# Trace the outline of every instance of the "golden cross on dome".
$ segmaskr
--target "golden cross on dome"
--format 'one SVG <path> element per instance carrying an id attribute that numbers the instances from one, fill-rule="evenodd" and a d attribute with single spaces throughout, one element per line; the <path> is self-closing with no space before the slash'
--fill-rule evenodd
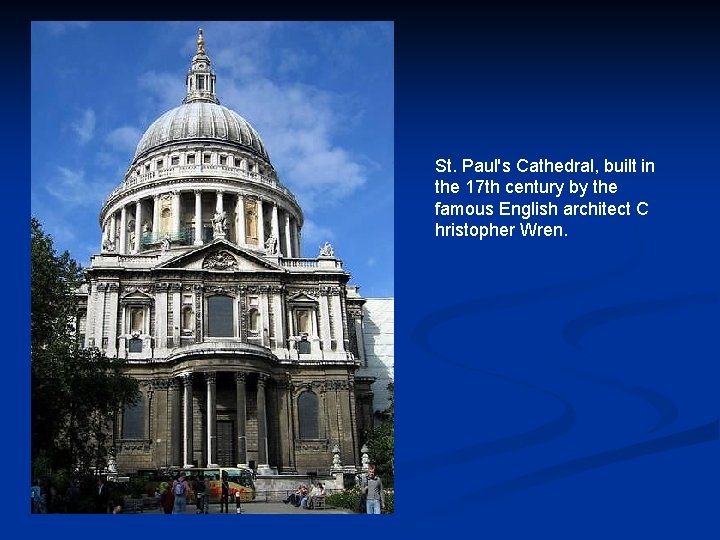
<path id="1" fill-rule="evenodd" d="M 203 31 L 202 28 L 199 28 L 199 31 L 197 43 L 197 53 L 200 54 L 205 54 Z"/>

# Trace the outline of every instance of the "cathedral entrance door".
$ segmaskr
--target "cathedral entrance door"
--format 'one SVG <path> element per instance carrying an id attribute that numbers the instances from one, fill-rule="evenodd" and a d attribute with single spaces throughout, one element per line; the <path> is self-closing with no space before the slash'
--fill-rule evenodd
<path id="1" fill-rule="evenodd" d="M 234 420 L 217 420 L 217 462 L 219 466 L 235 466 L 235 445 L 234 424 Z"/>

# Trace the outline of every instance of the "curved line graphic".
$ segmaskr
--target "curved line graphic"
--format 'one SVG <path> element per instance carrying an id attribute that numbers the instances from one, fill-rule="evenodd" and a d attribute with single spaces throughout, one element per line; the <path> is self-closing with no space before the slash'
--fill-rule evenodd
<path id="1" fill-rule="evenodd" d="M 637 384 L 629 383 L 610 377 L 605 377 L 583 372 L 567 367 L 561 367 L 560 369 L 574 376 L 581 378 L 616 389 L 633 396 L 649 404 L 657 413 L 659 418 L 657 423 L 647 433 L 653 433 L 673 423 L 678 418 L 678 410 L 673 400 L 666 396 L 646 387 Z"/>
<path id="2" fill-rule="evenodd" d="M 509 308 L 556 298 L 577 293 L 610 281 L 624 274 L 634 267 L 641 259 L 642 250 L 638 250 L 634 257 L 630 258 L 622 265 L 605 273 L 578 280 L 568 283 L 553 285 L 536 289 L 481 298 L 467 302 L 458 304 L 433 312 L 419 321 L 413 334 L 415 341 L 423 348 L 432 353 L 435 352 L 427 341 L 432 329 L 436 326 L 455 318 L 470 314 Z"/>
<path id="3" fill-rule="evenodd" d="M 568 432 L 575 423 L 576 419 L 575 411 L 568 401 L 561 397 L 541 388 L 535 387 L 521 381 L 514 381 L 499 375 L 487 372 L 486 374 L 529 387 L 535 390 L 549 395 L 563 403 L 564 408 L 561 414 L 553 420 L 534 429 L 484 443 L 465 447 L 449 452 L 428 456 L 409 462 L 399 462 L 397 467 L 406 471 L 402 473 L 402 477 L 412 477 L 427 473 L 425 466 L 429 463 L 440 464 L 444 467 L 485 458 L 495 455 L 517 450 L 557 438 Z"/>
<path id="4" fill-rule="evenodd" d="M 468 496 L 465 504 L 475 504 L 479 501 L 489 501 L 549 482 L 591 470 L 622 462 L 676 449 L 718 440 L 720 422 L 716 419 L 709 423 L 659 438 L 567 461 L 506 481 L 495 484 Z M 441 506 L 441 508 L 456 508 L 461 502 L 455 498 L 452 502 Z"/>
<path id="5" fill-rule="evenodd" d="M 470 314 L 514 307 L 529 303 L 542 301 L 576 293 L 615 279 L 632 269 L 641 259 L 642 249 L 638 249 L 634 256 L 630 258 L 622 265 L 605 273 L 564 284 L 550 286 L 528 291 L 498 295 L 479 299 L 451 306 L 432 313 L 419 321 L 413 335 L 417 344 L 431 356 L 450 364 L 532 389 L 560 401 L 563 405 L 563 412 L 556 418 L 531 430 L 488 442 L 425 458 L 421 461 L 406 463 L 399 462 L 398 466 L 410 468 L 407 474 L 411 476 L 426 463 L 427 459 L 440 461 L 447 465 L 452 465 L 483 458 L 528 447 L 557 438 L 568 432 L 575 423 L 576 416 L 574 408 L 567 400 L 547 390 L 527 382 L 514 379 L 489 371 L 448 359 L 433 348 L 428 341 L 428 337 L 435 326 L 452 319 Z"/>
<path id="6" fill-rule="evenodd" d="M 567 323 L 563 331 L 563 339 L 569 344 L 577 349 L 582 350 L 580 343 L 581 339 L 592 330 L 598 327 L 611 322 L 637 316 L 673 309 L 682 308 L 694 305 L 717 303 L 720 299 L 720 291 L 710 291 L 683 297 L 647 301 L 608 307 L 596 310 L 576 317 Z"/>

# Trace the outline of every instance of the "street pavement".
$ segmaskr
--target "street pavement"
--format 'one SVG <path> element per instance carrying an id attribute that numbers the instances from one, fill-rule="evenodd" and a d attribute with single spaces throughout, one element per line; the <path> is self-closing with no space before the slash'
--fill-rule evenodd
<path id="1" fill-rule="evenodd" d="M 353 511 L 343 508 L 328 508 L 321 510 L 309 510 L 278 502 L 266 502 L 254 501 L 241 504 L 241 515 L 250 514 L 292 514 L 311 515 L 334 514 L 353 514 Z M 210 504 L 209 514 L 220 514 L 220 508 L 219 504 Z M 196 508 L 194 504 L 188 504 L 186 508 L 186 514 L 196 514 Z M 159 514 L 163 513 L 161 509 L 147 509 L 142 513 L 151 514 Z M 233 515 L 238 516 L 234 502 L 230 506 L 228 515 Z"/>

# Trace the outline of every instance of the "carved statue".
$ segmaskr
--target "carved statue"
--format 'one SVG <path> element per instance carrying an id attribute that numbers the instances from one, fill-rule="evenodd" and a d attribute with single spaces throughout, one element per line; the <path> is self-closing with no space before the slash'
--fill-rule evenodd
<path id="1" fill-rule="evenodd" d="M 163 237 L 161 239 L 161 251 L 164 252 L 170 249 L 171 242 L 171 238 L 169 233 L 165 233 Z"/>
<path id="2" fill-rule="evenodd" d="M 320 251 L 319 256 L 322 257 L 333 257 L 335 256 L 333 246 L 327 241 L 320 247 Z"/>
<path id="3" fill-rule="evenodd" d="M 110 252 L 115 251 L 115 244 L 110 238 L 106 238 L 103 242 L 103 249 Z"/>
<path id="4" fill-rule="evenodd" d="M 130 231 L 129 236 L 129 246 L 131 251 L 133 251 L 137 250 L 136 241 L 136 237 L 134 229 L 133 231 Z"/>
<path id="5" fill-rule="evenodd" d="M 215 212 L 215 213 L 212 219 L 212 222 L 215 234 L 224 234 L 227 227 L 226 222 L 226 212 L 224 211 Z"/>
<path id="6" fill-rule="evenodd" d="M 267 255 L 277 255 L 278 251 L 278 240 L 272 232 L 265 242 L 265 249 Z"/>

